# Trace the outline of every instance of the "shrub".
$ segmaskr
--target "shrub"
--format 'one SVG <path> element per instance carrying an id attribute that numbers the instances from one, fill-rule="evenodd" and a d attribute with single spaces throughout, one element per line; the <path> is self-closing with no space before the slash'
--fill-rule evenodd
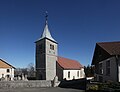
<path id="1" fill-rule="evenodd" d="M 93 90 L 94 91 L 98 90 L 99 86 L 98 88 L 98 85 L 91 85 L 90 87 L 89 85 L 89 90 Z"/>

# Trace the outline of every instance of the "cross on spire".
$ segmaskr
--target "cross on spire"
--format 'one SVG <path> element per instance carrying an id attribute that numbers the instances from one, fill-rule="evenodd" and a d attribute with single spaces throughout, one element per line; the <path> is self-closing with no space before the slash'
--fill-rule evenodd
<path id="1" fill-rule="evenodd" d="M 45 15 L 45 26 L 43 32 L 41 36 L 38 40 L 38 41 L 44 38 L 46 38 L 55 42 L 56 42 L 52 37 L 49 30 L 48 25 L 48 12 L 46 10 Z"/>
<path id="2" fill-rule="evenodd" d="M 46 23 L 47 25 L 48 17 L 48 12 L 46 10 L 45 14 L 47 15 L 45 15 Z"/>

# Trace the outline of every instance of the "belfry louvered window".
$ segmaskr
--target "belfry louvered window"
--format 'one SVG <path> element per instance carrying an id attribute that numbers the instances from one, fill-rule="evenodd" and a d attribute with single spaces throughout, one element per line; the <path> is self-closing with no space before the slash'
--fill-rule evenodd
<path id="1" fill-rule="evenodd" d="M 53 50 L 54 50 L 54 45 L 50 44 L 50 49 Z"/>

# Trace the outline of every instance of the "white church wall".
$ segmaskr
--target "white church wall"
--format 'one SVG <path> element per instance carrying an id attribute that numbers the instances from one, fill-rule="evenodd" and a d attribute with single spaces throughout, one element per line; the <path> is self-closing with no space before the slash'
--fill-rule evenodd
<path id="1" fill-rule="evenodd" d="M 63 70 L 63 79 L 69 80 L 76 79 L 84 78 L 85 77 L 84 70 L 85 69 L 80 69 L 82 70 Z M 70 71 L 70 75 L 69 77 L 69 73 Z"/>

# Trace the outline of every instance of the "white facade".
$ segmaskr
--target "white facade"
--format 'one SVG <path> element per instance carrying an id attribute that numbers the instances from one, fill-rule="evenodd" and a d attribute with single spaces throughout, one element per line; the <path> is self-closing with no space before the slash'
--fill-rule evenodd
<path id="1" fill-rule="evenodd" d="M 85 77 L 84 68 L 80 69 L 82 70 L 63 70 L 63 79 L 69 80 L 76 79 L 84 78 Z"/>
<path id="2" fill-rule="evenodd" d="M 6 77 L 6 81 L 8 77 L 10 80 L 13 80 L 14 76 L 14 68 L 0 68 L 0 78 L 4 77 L 5 79 Z"/>

